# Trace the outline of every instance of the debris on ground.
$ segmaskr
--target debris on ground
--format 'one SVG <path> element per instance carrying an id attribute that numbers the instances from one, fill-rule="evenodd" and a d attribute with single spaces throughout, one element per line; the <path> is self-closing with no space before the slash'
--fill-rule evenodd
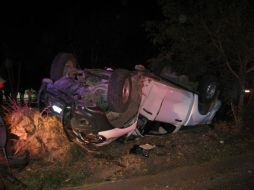
<path id="1" fill-rule="evenodd" d="M 145 144 L 141 145 L 135 145 L 131 148 L 129 153 L 132 154 L 136 154 L 141 155 L 145 157 L 149 157 L 150 149 L 151 151 L 154 147 L 155 149 L 155 145 Z"/>
<path id="2" fill-rule="evenodd" d="M 147 144 L 139 145 L 139 146 L 144 149 L 147 150 L 151 150 L 155 148 L 156 146 L 155 145 L 151 145 L 146 143 Z"/>

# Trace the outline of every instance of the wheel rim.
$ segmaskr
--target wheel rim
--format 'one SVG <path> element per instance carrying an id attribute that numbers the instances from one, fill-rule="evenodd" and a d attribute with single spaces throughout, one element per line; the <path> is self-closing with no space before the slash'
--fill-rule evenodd
<path id="1" fill-rule="evenodd" d="M 68 74 L 72 69 L 73 71 L 74 65 L 73 61 L 69 60 L 65 63 L 64 68 L 63 75 L 64 75 Z"/>
<path id="2" fill-rule="evenodd" d="M 216 91 L 217 85 L 215 83 L 211 83 L 207 88 L 206 93 L 207 91 L 206 95 L 207 94 L 206 98 L 208 99 L 212 99 L 214 96 Z"/>
<path id="3" fill-rule="evenodd" d="M 126 79 L 123 86 L 122 95 L 122 99 L 124 104 L 128 102 L 130 93 L 130 83 L 129 79 Z"/>
<path id="4" fill-rule="evenodd" d="M 87 119 L 83 118 L 79 118 L 73 117 L 71 120 L 71 126 L 73 130 L 81 132 L 90 132 L 92 130 L 92 126 L 90 122 Z"/>

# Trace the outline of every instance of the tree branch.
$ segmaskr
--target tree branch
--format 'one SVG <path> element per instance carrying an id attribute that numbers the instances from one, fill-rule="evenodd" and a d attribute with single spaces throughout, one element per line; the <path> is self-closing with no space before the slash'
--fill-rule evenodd
<path id="1" fill-rule="evenodd" d="M 238 79 L 240 80 L 240 78 L 238 74 L 234 71 L 229 62 L 223 47 L 221 41 L 219 40 L 217 40 L 219 50 L 220 50 L 222 54 L 225 58 L 226 59 L 225 63 L 230 72 Z"/>
<path id="2" fill-rule="evenodd" d="M 253 70 L 254 72 L 254 67 L 252 67 L 248 69 L 247 72 L 248 73 L 252 72 Z"/>
<path id="3" fill-rule="evenodd" d="M 238 76 L 237 74 L 233 69 L 230 64 L 228 60 L 225 61 L 227 62 L 225 62 L 227 67 L 230 71 L 236 78 L 240 80 L 239 74 Z"/>
<path id="4" fill-rule="evenodd" d="M 234 71 L 230 64 L 228 60 L 228 58 L 223 47 L 221 42 L 219 38 L 212 33 L 212 32 L 202 18 L 202 22 L 203 26 L 207 32 L 211 39 L 215 47 L 219 50 L 226 60 L 225 63 L 230 72 L 238 79 L 240 80 L 240 78 L 238 74 Z"/>

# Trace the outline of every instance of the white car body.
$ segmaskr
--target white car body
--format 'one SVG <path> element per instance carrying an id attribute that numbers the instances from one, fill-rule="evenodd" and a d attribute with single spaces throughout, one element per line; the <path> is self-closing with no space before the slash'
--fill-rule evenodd
<path id="1" fill-rule="evenodd" d="M 220 100 L 216 99 L 211 105 L 209 111 L 205 114 L 200 114 L 198 106 L 198 94 L 184 89 L 164 80 L 161 80 L 148 77 L 145 77 L 143 81 L 142 96 L 141 104 L 139 109 L 139 113 L 149 120 L 152 121 L 157 121 L 171 124 L 175 126 L 176 128 L 174 132 L 178 131 L 182 126 L 191 126 L 199 124 L 210 124 L 216 113 L 219 109 L 221 105 Z"/>
<path id="2" fill-rule="evenodd" d="M 173 132 L 177 132 L 182 126 L 192 126 L 200 124 L 210 124 L 216 113 L 219 109 L 221 105 L 221 100 L 216 99 L 212 102 L 207 113 L 205 114 L 201 114 L 198 107 L 199 101 L 198 94 L 185 89 L 165 80 L 158 78 L 146 76 L 142 76 L 142 90 L 141 101 L 138 113 L 150 121 L 156 121 L 170 124 L 176 127 Z M 110 130 L 104 131 L 99 132 L 98 134 L 106 137 L 107 141 L 101 144 L 96 145 L 101 146 L 107 144 L 120 137 L 124 135 L 130 135 L 137 132 L 137 120 L 128 127 L 124 128 L 114 128 Z"/>
<path id="3" fill-rule="evenodd" d="M 62 121 L 64 130 L 69 139 L 84 147 L 88 144 L 93 144 L 97 146 L 101 146 L 107 144 L 120 137 L 128 135 L 142 135 L 154 132 L 149 134 L 165 134 L 178 131 L 182 126 L 202 124 L 210 124 L 221 104 L 217 97 L 218 81 L 213 77 L 208 75 L 199 81 L 198 89 L 201 95 L 188 88 L 191 87 L 197 87 L 190 82 L 185 84 L 187 77 L 179 76 L 169 70 L 165 70 L 157 76 L 147 70 L 141 65 L 136 65 L 134 73 L 123 69 L 118 69 L 114 70 L 108 69 L 86 69 L 82 70 L 75 67 L 76 63 L 76 59 L 72 54 L 66 53 L 59 53 L 53 61 L 50 70 L 50 79 L 44 79 L 38 94 L 39 106 L 48 108 Z M 156 121 L 156 125 L 149 125 L 150 122 Z M 160 129 L 164 129 L 166 133 L 162 133 Z M 189 87 L 182 87 L 183 84 Z"/>

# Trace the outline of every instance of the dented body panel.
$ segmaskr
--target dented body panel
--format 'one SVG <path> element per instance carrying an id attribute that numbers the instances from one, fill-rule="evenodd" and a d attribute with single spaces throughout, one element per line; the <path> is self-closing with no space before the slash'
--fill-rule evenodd
<path id="1" fill-rule="evenodd" d="M 215 102 L 210 106 L 210 110 L 205 114 L 200 114 L 198 106 L 199 102 L 197 93 L 189 91 L 174 84 L 164 80 L 160 80 L 159 78 L 149 77 L 149 76 L 143 78 L 142 98 L 141 103 L 139 110 L 139 113 L 146 118 L 151 121 L 157 121 L 174 125 L 176 127 L 175 131 L 179 130 L 181 126 L 193 125 L 202 124 L 209 124 L 220 107 L 221 103 L 219 100 L 215 100 Z"/>

